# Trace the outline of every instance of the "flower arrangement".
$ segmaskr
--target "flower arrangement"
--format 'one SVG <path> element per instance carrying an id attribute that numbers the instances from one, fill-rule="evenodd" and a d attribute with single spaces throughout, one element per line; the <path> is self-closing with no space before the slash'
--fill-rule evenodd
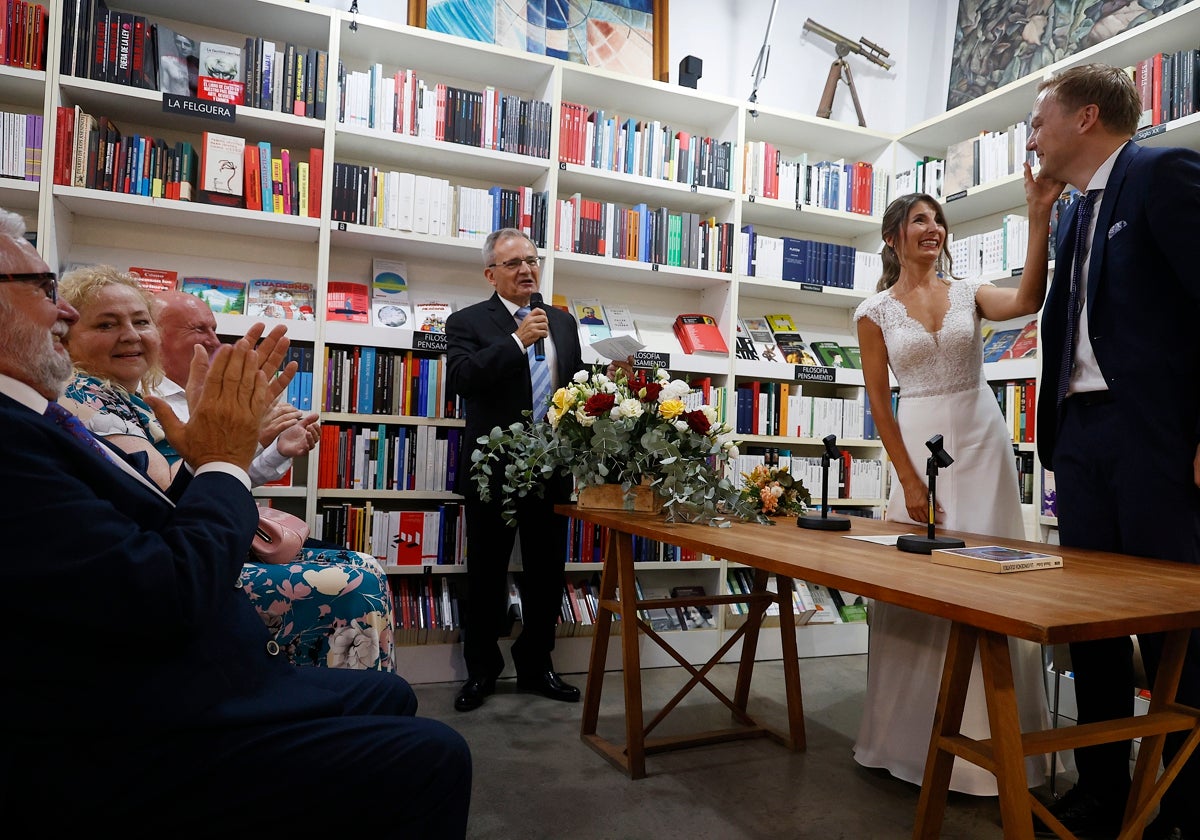
<path id="1" fill-rule="evenodd" d="M 667 371 L 641 372 L 630 378 L 620 369 L 612 378 L 601 372 L 581 371 L 551 396 L 546 421 L 493 428 L 489 436 L 479 439 L 480 448 L 474 453 L 471 473 L 482 499 L 488 501 L 497 487 L 492 480 L 497 467 L 504 469 L 499 489 L 505 501 L 504 515 L 511 525 L 515 519 L 515 500 L 531 492 L 542 494 L 544 481 L 556 475 L 573 475 L 579 488 L 619 483 L 627 495 L 645 479 L 663 500 L 668 519 L 721 524 L 723 512 L 757 518 L 741 500 L 737 488 L 724 476 L 726 463 L 738 454 L 729 426 L 717 420 L 716 410 L 707 404 L 691 408 L 685 400 L 691 388 L 683 381 L 671 380 Z"/>
<path id="2" fill-rule="evenodd" d="M 787 466 L 778 467 L 757 465 L 748 473 L 741 473 L 744 483 L 741 493 L 741 499 L 764 516 L 791 516 L 803 514 L 811 501 L 811 496 L 801 480 L 793 478 Z"/>

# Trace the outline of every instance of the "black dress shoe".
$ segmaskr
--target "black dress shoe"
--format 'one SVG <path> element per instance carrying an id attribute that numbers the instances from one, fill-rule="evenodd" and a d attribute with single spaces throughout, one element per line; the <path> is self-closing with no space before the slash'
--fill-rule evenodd
<path id="1" fill-rule="evenodd" d="M 1075 786 L 1049 807 L 1049 811 L 1071 833 L 1082 840 L 1109 840 L 1118 836 L 1123 820 L 1126 797 L 1120 796 L 1101 798 Z M 1055 833 L 1035 814 L 1034 825 L 1035 834 L 1040 837 L 1057 837 Z"/>
<path id="2" fill-rule="evenodd" d="M 464 683 L 456 697 L 454 703 L 455 709 L 461 712 L 470 711 L 478 708 L 483 704 L 485 697 L 495 692 L 495 678 L 483 678 L 471 677 Z"/>
<path id="3" fill-rule="evenodd" d="M 566 702 L 578 702 L 580 698 L 580 690 L 564 681 L 554 670 L 534 675 L 518 675 L 517 682 L 517 689 L 522 692 L 537 693 L 550 699 Z"/>

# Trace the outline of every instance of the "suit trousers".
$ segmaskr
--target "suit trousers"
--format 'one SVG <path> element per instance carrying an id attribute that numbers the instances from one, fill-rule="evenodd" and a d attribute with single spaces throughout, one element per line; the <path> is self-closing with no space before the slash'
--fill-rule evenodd
<path id="1" fill-rule="evenodd" d="M 461 736 L 442 722 L 416 717 L 417 699 L 406 681 L 389 672 L 297 667 L 292 678 L 340 699 L 343 716 L 275 720 L 265 703 L 261 720 L 234 727 L 199 719 L 193 728 L 166 732 L 150 729 L 97 739 L 73 733 L 20 733 L 12 747 L 17 758 L 3 793 L 5 824 L 30 829 L 30 836 L 48 836 L 72 829 L 116 829 L 124 836 L 208 837 L 259 831 L 282 836 L 337 836 L 351 826 L 390 837 L 463 838 L 466 832 L 472 778 L 469 748 Z M 26 779 L 33 779 L 32 791 L 57 791 L 53 803 L 22 795 Z M 379 778 L 398 780 L 381 804 L 376 787 Z"/>
<path id="2" fill-rule="evenodd" d="M 518 524 L 515 528 L 506 524 L 501 516 L 502 504 L 495 497 L 485 504 L 473 493 L 467 493 L 465 507 L 468 552 L 467 567 L 467 601 L 463 625 L 464 657 L 470 676 L 481 678 L 498 676 L 504 669 L 504 659 L 497 640 L 507 633 L 508 569 L 515 540 L 520 537 L 522 571 L 515 576 L 521 597 L 522 631 L 512 647 L 512 660 L 518 674 L 536 675 L 551 670 L 556 628 L 561 611 L 568 519 L 553 512 L 553 504 L 566 500 L 566 493 L 554 483 L 546 488 L 546 499 L 530 495 L 517 502 Z"/>
<path id="3" fill-rule="evenodd" d="M 1168 461 L 1153 451 L 1162 442 L 1148 441 L 1129 423 L 1117 401 L 1089 404 L 1071 396 L 1064 402 L 1054 458 L 1060 540 L 1064 545 L 1195 564 L 1200 563 L 1200 490 L 1193 484 L 1190 455 L 1183 464 L 1185 449 L 1177 447 Z M 1126 637 L 1070 644 L 1080 724 L 1132 715 L 1135 690 L 1131 640 Z M 1129 786 L 1129 741 L 1075 749 L 1080 787 L 1102 796 L 1122 796 Z M 1200 790 L 1200 757 L 1193 755 L 1162 801 L 1162 808 L 1181 825 L 1200 829 L 1195 791 Z M 1177 698 L 1181 703 L 1200 707 L 1200 631 L 1192 630 Z M 1139 634 L 1139 643 L 1148 677 L 1153 683 L 1162 650 L 1162 634 Z M 1169 761 L 1184 740 L 1181 732 L 1167 737 L 1164 759 Z"/>

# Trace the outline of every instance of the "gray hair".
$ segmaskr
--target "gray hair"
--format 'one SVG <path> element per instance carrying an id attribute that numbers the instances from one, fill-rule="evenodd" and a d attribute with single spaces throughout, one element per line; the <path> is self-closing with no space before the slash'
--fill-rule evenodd
<path id="1" fill-rule="evenodd" d="M 500 228 L 490 233 L 486 238 L 482 250 L 483 263 L 485 267 L 494 262 L 495 256 L 495 249 L 500 241 L 515 238 L 524 239 L 536 248 L 536 245 L 531 238 L 518 228 Z"/>
<path id="2" fill-rule="evenodd" d="M 29 245 L 28 241 L 25 237 L 26 227 L 25 219 L 20 214 L 0 208 L 0 239 L 7 239 L 19 245 Z M 6 269 L 11 270 L 13 261 L 20 254 L 20 250 L 0 247 L 0 269 Z"/>

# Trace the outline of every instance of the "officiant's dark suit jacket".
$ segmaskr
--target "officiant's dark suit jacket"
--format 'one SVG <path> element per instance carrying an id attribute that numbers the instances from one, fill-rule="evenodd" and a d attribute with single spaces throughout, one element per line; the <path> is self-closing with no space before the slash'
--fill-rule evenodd
<path id="1" fill-rule="evenodd" d="M 1054 470 L 1061 544 L 1200 564 L 1200 492 L 1193 479 L 1193 463 L 1200 440 L 1200 154 L 1186 149 L 1140 147 L 1131 141 L 1118 153 L 1098 210 L 1086 285 L 1087 333 L 1109 391 L 1070 397 L 1059 407 L 1056 399 L 1065 338 L 1076 219 L 1072 209 L 1060 225 L 1054 278 L 1043 310 L 1041 333 L 1042 376 L 1039 386 L 1036 433 L 1039 456 L 1045 469 Z M 1133 680 L 1129 639 L 1125 638 L 1071 645 L 1080 723 L 1132 714 Z M 1119 790 L 1128 785 L 1128 745 L 1114 744 L 1075 751 L 1081 786 L 1089 774 L 1092 791 Z M 1177 698 L 1191 706 L 1200 702 L 1200 634 L 1194 630 Z M 1163 805 L 1197 812 L 1195 801 L 1184 801 L 1200 787 L 1198 759 L 1194 756 L 1166 796 L 1178 801 Z M 1142 634 L 1140 647 L 1150 675 L 1156 669 L 1162 640 Z M 1178 736 L 1168 736 L 1168 753 L 1178 744 Z"/>
<path id="2" fill-rule="evenodd" d="M 448 386 L 464 400 L 466 426 L 458 473 L 458 490 L 465 495 L 468 536 L 468 603 L 464 625 L 464 656 L 471 676 L 488 677 L 499 675 L 504 663 L 496 641 L 506 630 L 507 572 L 515 536 L 519 531 L 524 574 L 520 580 L 523 633 L 512 649 L 517 672 L 533 675 L 551 669 L 550 657 L 561 597 L 567 521 L 552 512 L 553 505 L 568 500 L 573 485 L 570 477 L 554 479 L 547 486 L 544 498 L 528 497 L 520 503 L 518 530 L 507 526 L 500 516 L 499 483 L 503 466 L 495 466 L 492 503 L 481 503 L 469 474 L 477 439 L 488 434 L 493 427 L 526 421 L 533 397 L 527 356 L 512 337 L 517 323 L 497 293 L 489 298 L 452 314 L 448 319 Z M 577 323 L 572 315 L 553 307 L 546 308 L 557 358 L 554 385 L 563 386 L 583 367 Z"/>

